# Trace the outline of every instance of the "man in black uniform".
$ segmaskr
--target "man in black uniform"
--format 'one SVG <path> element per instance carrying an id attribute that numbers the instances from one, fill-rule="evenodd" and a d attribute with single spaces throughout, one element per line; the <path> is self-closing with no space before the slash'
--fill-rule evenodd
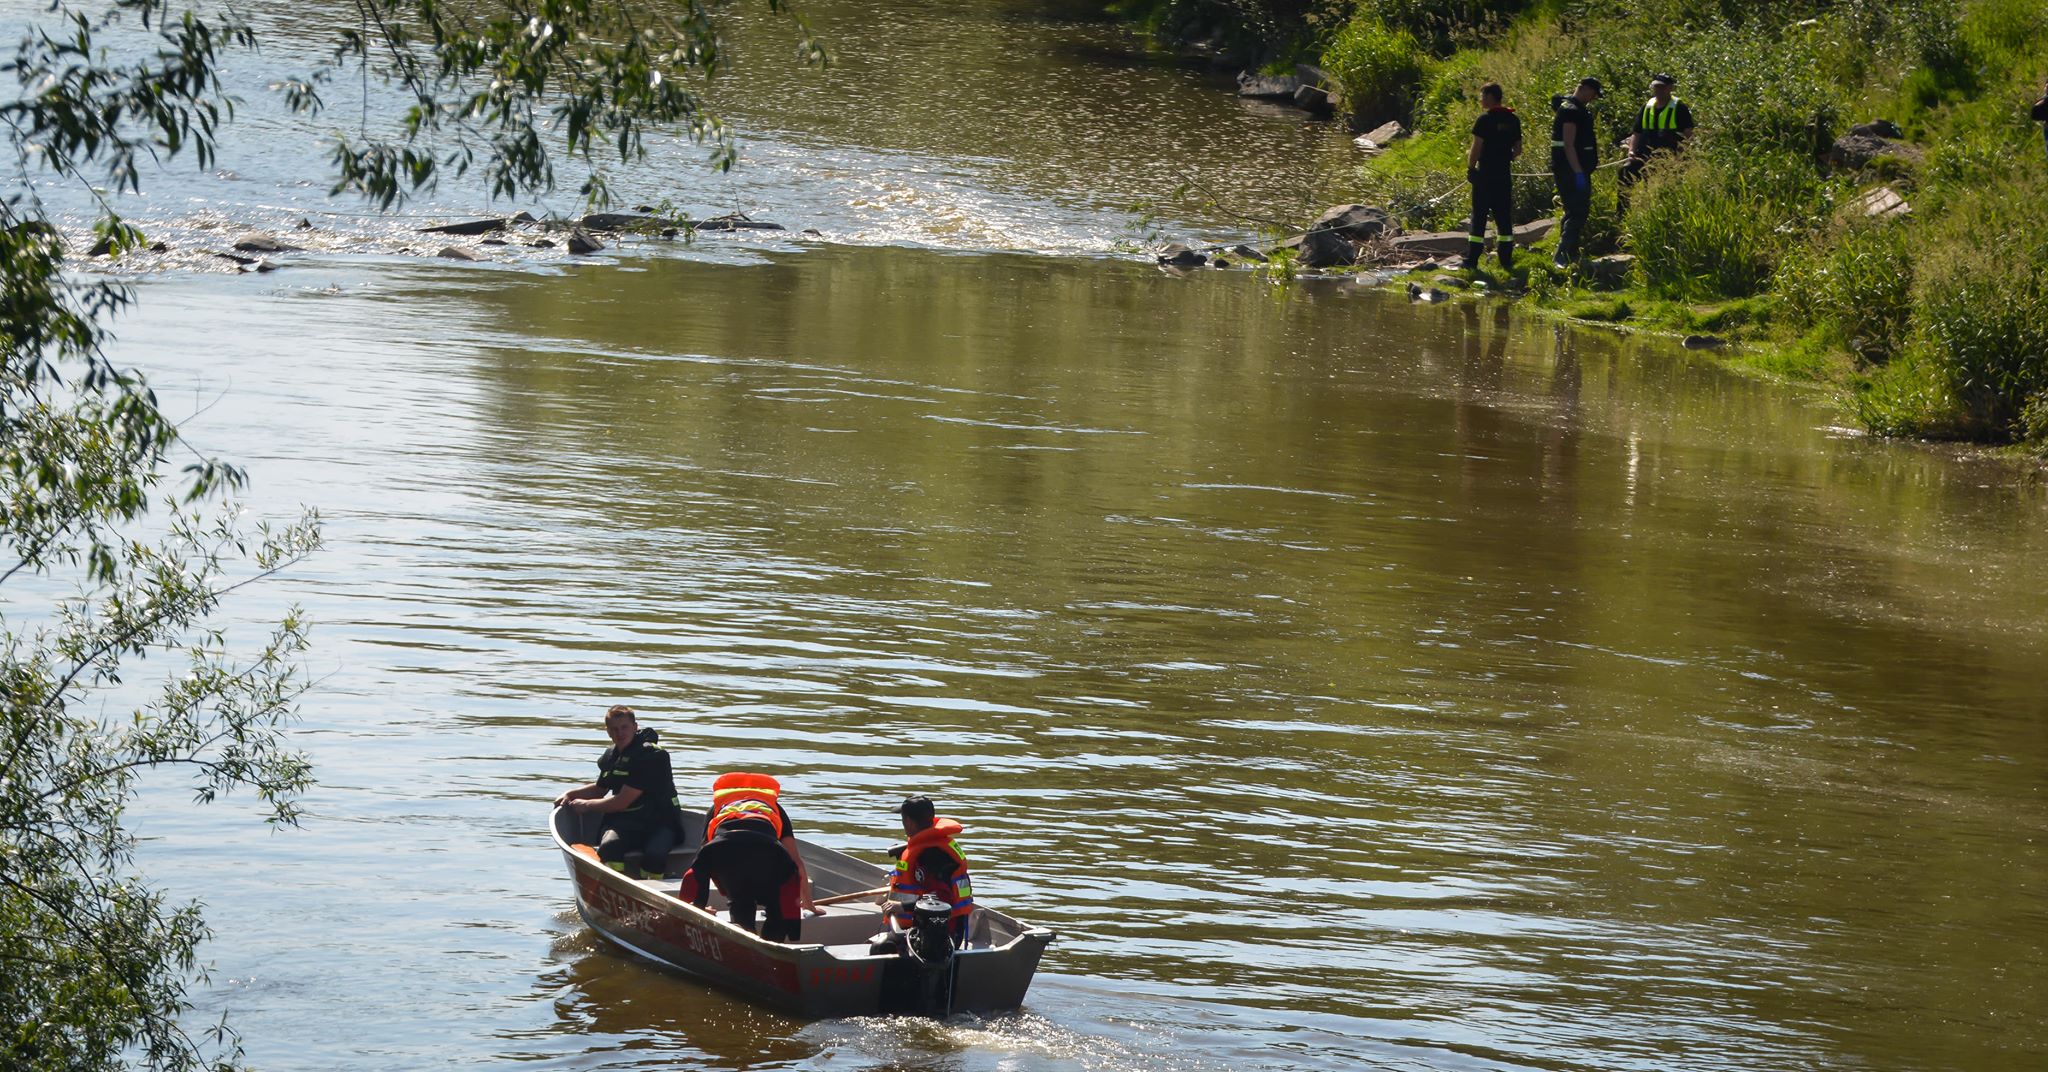
<path id="1" fill-rule="evenodd" d="M 604 724 L 613 745 L 600 756 L 598 780 L 561 794 L 553 804 L 582 813 L 604 815 L 602 833 L 596 849 L 602 862 L 623 872 L 626 852 L 641 851 L 642 874 L 650 878 L 664 875 L 667 857 L 680 831 L 681 813 L 669 755 L 657 745 L 657 731 L 638 727 L 634 709 L 620 704 L 609 709 Z"/>
<path id="2" fill-rule="evenodd" d="M 1552 169 L 1563 211 L 1560 229 L 1560 238 L 1554 263 L 1559 269 L 1568 268 L 1577 259 L 1584 226 L 1590 211 L 1591 177 L 1597 163 L 1597 138 L 1589 105 L 1601 96 L 1602 86 L 1596 78 L 1588 77 L 1581 80 L 1573 95 L 1553 97 Z"/>
<path id="3" fill-rule="evenodd" d="M 1694 128 L 1694 120 L 1685 102 L 1673 96 L 1676 79 L 1669 74 L 1655 74 L 1651 79 L 1652 95 L 1636 118 L 1629 142 L 1629 157 L 1619 170 L 1620 209 L 1625 213 L 1629 188 L 1638 181 L 1651 156 L 1659 152 L 1679 153 Z"/>
<path id="4" fill-rule="evenodd" d="M 1462 266 L 1467 270 L 1476 269 L 1483 253 L 1487 219 L 1490 214 L 1495 222 L 1499 260 L 1503 270 L 1512 270 L 1513 248 L 1513 197 L 1511 164 L 1520 155 L 1522 144 L 1521 122 L 1513 109 L 1505 107 L 1502 86 L 1490 82 L 1480 89 L 1484 110 L 1474 123 L 1468 154 L 1468 180 L 1473 188 L 1469 247 Z"/>
<path id="5" fill-rule="evenodd" d="M 714 782 L 712 807 L 704 814 L 705 834 L 699 852 L 683 875 L 678 897 L 704 909 L 714 886 L 727 897 L 730 921 L 771 941 L 791 943 L 799 942 L 803 913 L 819 913 L 790 818 L 780 802 L 781 784 L 771 776 L 749 772 L 728 772 Z"/>
<path id="6" fill-rule="evenodd" d="M 2043 122 L 2044 148 L 2048 148 L 2048 84 L 2044 84 L 2041 98 L 2033 105 L 2030 113 L 2033 121 Z"/>

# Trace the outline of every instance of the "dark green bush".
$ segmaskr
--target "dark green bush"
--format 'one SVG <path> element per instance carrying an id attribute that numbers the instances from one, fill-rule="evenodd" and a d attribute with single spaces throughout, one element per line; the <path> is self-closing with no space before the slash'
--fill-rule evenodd
<path id="1" fill-rule="evenodd" d="M 1679 159 L 1659 159 L 1636 191 L 1622 229 L 1646 286 L 1660 295 L 1673 298 L 1748 297 L 1767 287 L 1790 235 L 1801 234 L 1811 211 L 1814 188 L 1781 160 L 1698 153 Z"/>
<path id="2" fill-rule="evenodd" d="M 2028 184 L 2000 183 L 1957 202 L 1924 239 L 1914 291 L 1915 344 L 1926 363 L 1939 371 L 1968 428 L 1992 439 L 2022 435 L 2021 414 L 2048 388 L 2048 275 L 2039 267 L 2048 261 L 2048 206 Z"/>
<path id="3" fill-rule="evenodd" d="M 1905 222 L 1895 220 L 1857 223 L 1796 255 L 1786 257 L 1773 284 L 1783 297 L 1785 311 L 1800 322 L 1825 329 L 1829 342 L 1848 349 L 1864 362 L 1881 365 L 1897 356 L 1906 344 L 1911 321 L 1914 269 Z"/>
<path id="4" fill-rule="evenodd" d="M 1418 41 L 1407 30 L 1391 29 L 1372 16 L 1362 13 L 1345 24 L 1322 53 L 1322 64 L 1343 87 L 1344 105 L 1354 115 L 1371 124 L 1391 118 L 1406 118 L 1423 76 L 1423 56 Z"/>

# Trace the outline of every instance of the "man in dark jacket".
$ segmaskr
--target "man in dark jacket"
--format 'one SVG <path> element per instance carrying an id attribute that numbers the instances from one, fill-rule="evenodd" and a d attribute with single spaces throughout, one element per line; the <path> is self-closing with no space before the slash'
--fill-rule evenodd
<path id="1" fill-rule="evenodd" d="M 603 815 L 602 833 L 597 848 L 600 860 L 617 870 L 625 871 L 624 857 L 629 852 L 640 851 L 642 875 L 657 878 L 667 873 L 666 861 L 680 831 L 681 812 L 669 755 L 656 744 L 659 735 L 652 728 L 640 729 L 633 708 L 618 704 L 607 711 L 604 725 L 613 745 L 600 756 L 598 780 L 563 793 L 553 804 L 581 813 Z"/>
<path id="2" fill-rule="evenodd" d="M 1494 217 L 1499 260 L 1503 270 L 1512 270 L 1513 248 L 1513 182 L 1511 164 L 1520 155 L 1522 144 L 1521 121 L 1512 108 L 1505 107 L 1502 86 L 1490 82 L 1480 89 L 1484 110 L 1474 123 L 1468 154 L 1468 180 L 1472 187 L 1470 242 L 1462 267 L 1475 270 L 1483 253 L 1487 217 Z"/>
<path id="3" fill-rule="evenodd" d="M 2048 151 L 2048 84 L 2044 84 L 2041 99 L 2034 104 L 2031 111 L 2031 118 L 2044 124 L 2043 130 L 2044 138 L 2044 151 Z"/>
<path id="4" fill-rule="evenodd" d="M 1560 238 L 1554 263 L 1560 269 L 1568 268 L 1578 257 L 1581 237 L 1590 211 L 1592 173 L 1598 165 L 1597 139 L 1590 105 L 1601 97 L 1602 87 L 1597 78 L 1583 78 L 1572 95 L 1553 96 L 1552 169 L 1563 211 L 1560 226 Z"/>

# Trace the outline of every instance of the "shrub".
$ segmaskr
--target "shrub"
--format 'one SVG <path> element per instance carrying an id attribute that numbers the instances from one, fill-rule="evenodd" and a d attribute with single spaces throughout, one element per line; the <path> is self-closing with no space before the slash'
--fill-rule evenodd
<path id="1" fill-rule="evenodd" d="M 1322 54 L 1323 65 L 1343 87 L 1344 104 L 1353 114 L 1368 122 L 1407 116 L 1423 73 L 1421 48 L 1413 35 L 1403 30 L 1393 30 L 1369 15 L 1361 14 L 1346 23 Z"/>
<path id="2" fill-rule="evenodd" d="M 1703 154 L 1657 161 L 1636 191 L 1622 229 L 1646 286 L 1665 297 L 1746 297 L 1760 292 L 1769 283 L 1785 240 L 1781 229 L 1793 225 L 1809 207 L 1784 203 L 1797 195 L 1791 183 L 1767 168 L 1749 168 L 1741 161 L 1722 161 Z"/>
<path id="3" fill-rule="evenodd" d="M 1896 220 L 1857 224 L 1781 264 L 1774 283 L 1784 298 L 1784 308 L 1794 317 L 1825 329 L 1826 337 L 1871 364 L 1885 364 L 1901 352 L 1907 341 L 1911 318 L 1914 271 L 1905 224 Z"/>
<path id="4" fill-rule="evenodd" d="M 2048 276 L 2037 269 L 2048 255 L 2048 209 L 2028 185 L 1997 184 L 1958 201 L 1923 240 L 1914 290 L 1915 346 L 1926 365 L 1938 371 L 1965 424 L 1973 432 L 1997 439 L 2019 435 L 2022 413 L 2048 386 Z"/>

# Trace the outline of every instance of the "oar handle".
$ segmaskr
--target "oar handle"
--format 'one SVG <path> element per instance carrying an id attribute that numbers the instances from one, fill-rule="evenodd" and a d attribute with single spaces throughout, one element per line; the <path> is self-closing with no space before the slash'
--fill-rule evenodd
<path id="1" fill-rule="evenodd" d="M 872 889 L 815 899 L 813 903 L 820 906 L 844 903 L 881 895 L 887 893 L 891 887 L 883 886 Z"/>

